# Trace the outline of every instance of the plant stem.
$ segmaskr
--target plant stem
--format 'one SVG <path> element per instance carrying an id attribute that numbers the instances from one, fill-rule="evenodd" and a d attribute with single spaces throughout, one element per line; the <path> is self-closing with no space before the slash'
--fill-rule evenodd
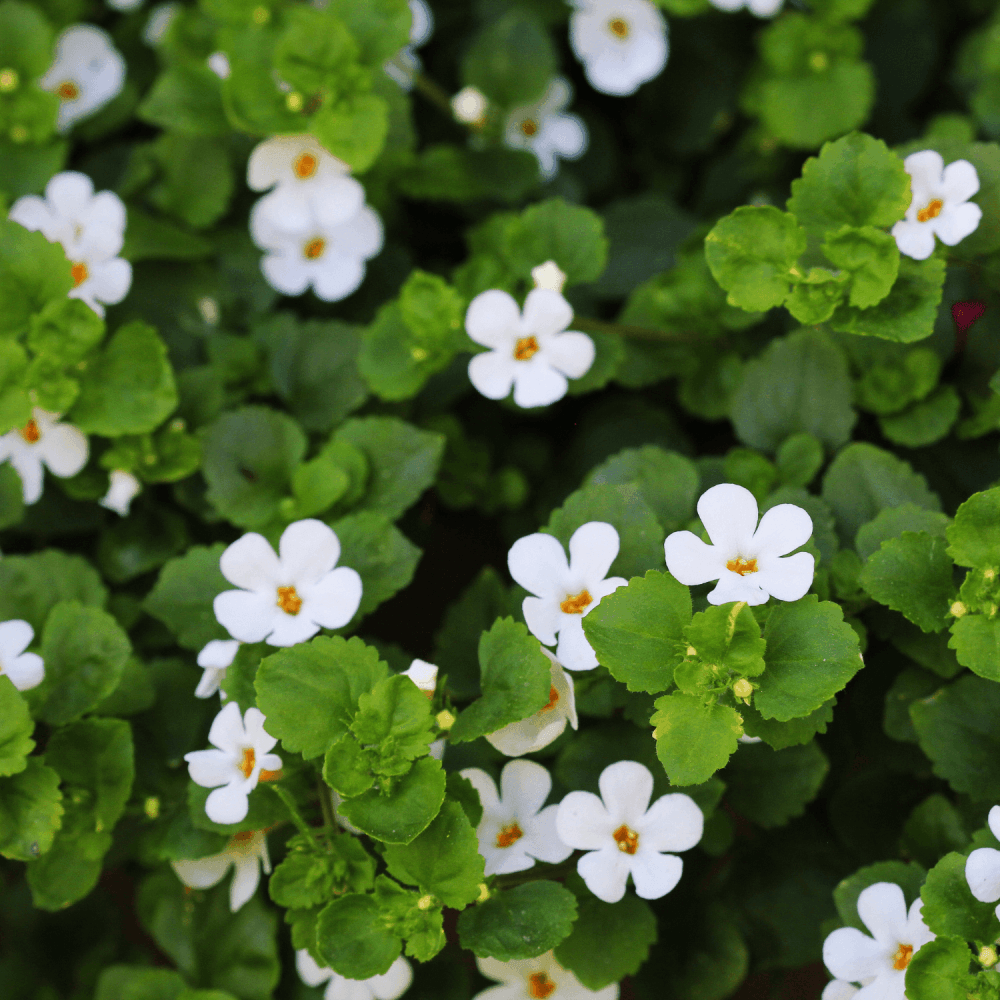
<path id="1" fill-rule="evenodd" d="M 298 809 L 290 792 L 276 783 L 270 786 L 272 790 L 283 802 L 288 810 L 294 824 L 300 833 L 308 837 L 313 844 L 317 844 L 316 838 L 313 830 L 305 821 Z"/>
<path id="2" fill-rule="evenodd" d="M 413 88 L 438 107 L 452 120 L 455 121 L 450 95 L 440 84 L 420 72 L 416 72 L 413 76 Z"/>
<path id="3" fill-rule="evenodd" d="M 671 332 L 658 328 L 616 323 L 600 320 L 590 317 L 575 315 L 573 321 L 573 327 L 583 332 L 591 332 L 604 333 L 640 340 L 681 343 L 686 342 L 693 342 L 696 338 L 696 334 Z"/>
<path id="4" fill-rule="evenodd" d="M 317 777 L 317 789 L 325 827 L 329 828 L 331 832 L 336 832 L 337 826 L 335 818 L 335 811 L 333 805 L 329 787 L 321 777 Z"/>

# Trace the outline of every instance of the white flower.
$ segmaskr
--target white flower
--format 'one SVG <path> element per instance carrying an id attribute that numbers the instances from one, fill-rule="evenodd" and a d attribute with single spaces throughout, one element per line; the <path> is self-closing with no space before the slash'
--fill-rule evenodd
<path id="1" fill-rule="evenodd" d="M 362 209 L 365 197 L 364 189 L 360 183 L 349 175 L 349 166 L 331 154 L 311 135 L 274 136 L 258 144 L 251 153 L 247 168 L 247 184 L 254 190 L 261 191 L 276 188 L 254 208 L 274 228 L 291 233 L 299 233 L 316 225 L 334 227 L 353 219 Z"/>
<path id="2" fill-rule="evenodd" d="M 408 669 L 402 673 L 412 680 L 415 685 L 430 698 L 435 694 L 438 672 L 438 666 L 419 659 L 414 659 Z"/>
<path id="3" fill-rule="evenodd" d="M 34 653 L 24 652 L 34 637 L 33 627 L 27 622 L 22 620 L 12 620 L 0 623 L 0 674 L 8 677 L 18 691 L 30 690 L 40 684 L 44 677 L 44 666 L 42 658 Z"/>
<path id="4" fill-rule="evenodd" d="M 312 959 L 307 950 L 303 949 L 296 952 L 296 967 L 302 981 L 308 986 L 315 987 L 328 981 L 323 1000 L 395 1000 L 408 989 L 412 981 L 412 970 L 406 959 L 401 956 L 396 959 L 386 973 L 363 981 L 347 979 L 330 969 L 322 968 Z"/>
<path id="5" fill-rule="evenodd" d="M 58 422 L 59 415 L 34 407 L 32 417 L 23 428 L 15 429 L 0 437 L 0 463 L 8 459 L 22 480 L 24 504 L 34 504 L 40 499 L 43 489 L 43 464 L 54 475 L 64 479 L 75 475 L 86 465 L 89 451 L 86 437 L 76 427 Z"/>
<path id="6" fill-rule="evenodd" d="M 965 875 L 972 895 L 981 902 L 995 902 L 1000 899 L 1000 851 L 992 848 L 979 848 L 970 853 L 965 866 Z M 991 808 L 988 818 L 989 827 L 994 836 L 1000 839 L 1000 805 Z M 1000 906 L 996 907 L 996 913 L 1000 919 Z"/>
<path id="7" fill-rule="evenodd" d="M 142 33 L 142 39 L 149 46 L 155 48 L 163 39 L 172 22 L 181 9 L 181 4 L 176 2 L 167 2 L 159 4 L 152 8 Z"/>
<path id="8" fill-rule="evenodd" d="M 653 787 L 653 775 L 644 765 L 625 759 L 605 768 L 599 779 L 600 797 L 584 791 L 570 792 L 560 803 L 556 819 L 556 829 L 565 844 L 588 851 L 578 862 L 577 870 L 592 893 L 605 902 L 614 903 L 624 896 L 627 879 L 631 873 L 637 895 L 646 899 L 660 898 L 671 891 L 680 880 L 683 863 L 673 852 L 689 850 L 700 841 L 703 830 L 703 813 L 688 795 L 677 793 L 662 796 L 647 810 Z"/>
<path id="9" fill-rule="evenodd" d="M 900 252 L 918 260 L 926 259 L 934 252 L 934 234 L 946 245 L 953 246 L 977 229 L 982 216 L 981 207 L 967 201 L 981 187 L 975 166 L 965 160 L 958 160 L 945 167 L 941 155 L 933 150 L 924 150 L 905 157 L 904 166 L 911 178 L 912 200 L 904 218 L 893 226 L 892 232 Z"/>
<path id="10" fill-rule="evenodd" d="M 258 781 L 278 780 L 282 763 L 280 757 L 269 752 L 278 741 L 264 730 L 265 717 L 257 708 L 249 708 L 242 719 L 237 702 L 229 702 L 217 714 L 210 729 L 208 740 L 216 749 L 189 752 L 183 756 L 188 763 L 191 779 L 200 786 L 214 789 L 206 799 L 205 810 L 209 819 L 218 824 L 236 824 L 246 817 L 248 810 L 248 795 L 257 785 Z"/>
<path id="11" fill-rule="evenodd" d="M 126 223 L 125 205 L 117 195 L 109 191 L 94 193 L 93 183 L 87 175 L 68 170 L 52 177 L 46 186 L 45 199 L 32 195 L 20 197 L 9 211 L 9 218 L 32 231 L 39 231 L 51 242 L 60 242 L 71 264 L 71 273 L 74 284 L 68 296 L 81 299 L 99 315 L 104 316 L 103 304 L 115 304 L 123 300 L 131 285 L 132 272 L 130 263 L 116 256 L 123 246 Z"/>
<path id="12" fill-rule="evenodd" d="M 465 87 L 454 95 L 451 100 L 451 106 L 455 119 L 461 123 L 481 127 L 485 124 L 488 99 L 478 88 L 470 85 Z"/>
<path id="13" fill-rule="evenodd" d="M 826 939 L 823 946 L 823 961 L 836 980 L 864 983 L 863 988 L 857 994 L 858 1000 L 904 1000 L 905 971 L 914 954 L 924 945 L 936 937 L 921 920 L 922 901 L 917 897 L 907 911 L 902 889 L 894 883 L 879 882 L 865 888 L 858 897 L 858 915 L 873 936 L 869 937 L 856 928 L 846 927 L 833 931 Z"/>
<path id="14" fill-rule="evenodd" d="M 207 698 L 220 689 L 220 684 L 225 678 L 228 666 L 232 664 L 241 644 L 240 640 L 211 640 L 200 651 L 197 658 L 197 664 L 205 670 L 194 693 L 197 698 Z"/>
<path id="15" fill-rule="evenodd" d="M 214 598 L 214 611 L 219 622 L 237 639 L 243 642 L 267 641 L 272 646 L 289 646 L 308 640 L 323 627 L 333 629 L 347 625 L 357 610 L 362 596 L 362 581 L 355 570 L 345 567 L 334 568 L 340 555 L 340 544 L 335 532 L 322 522 L 312 518 L 291 523 L 283 532 L 279 544 L 280 558 L 263 536 L 256 533 L 245 534 L 225 550 L 220 559 L 220 569 L 225 578 L 242 589 L 222 592 Z"/>
<path id="16" fill-rule="evenodd" d="M 826 984 L 821 996 L 821 1000 L 850 1000 L 858 994 L 859 988 L 848 982 L 835 979 Z"/>
<path id="17" fill-rule="evenodd" d="M 575 55 L 583 64 L 588 81 L 596 90 L 610 95 L 623 96 L 634 93 L 641 84 L 655 78 L 662 70 L 668 57 L 667 24 L 659 10 L 648 0 L 574 0 L 575 9 L 570 19 L 570 43 Z"/>
<path id="18" fill-rule="evenodd" d="M 122 517 L 128 516 L 131 503 L 141 490 L 141 485 L 138 479 L 132 474 L 123 470 L 112 470 L 110 474 L 110 481 L 109 488 L 105 496 L 99 501 L 100 505 L 117 513 Z"/>
<path id="19" fill-rule="evenodd" d="M 785 601 L 795 601 L 805 595 L 813 580 L 815 561 L 812 555 L 804 552 L 782 558 L 805 543 L 812 534 L 812 521 L 804 509 L 791 504 L 780 504 L 767 511 L 758 523 L 758 507 L 752 493 L 741 486 L 725 483 L 712 487 L 701 496 L 697 506 L 698 514 L 713 544 L 708 545 L 690 531 L 677 531 L 668 536 L 664 544 L 667 569 L 680 582 L 690 586 L 718 580 L 718 585 L 708 594 L 708 602 L 718 605 L 741 600 L 753 605 L 765 604 L 770 596 Z"/>
<path id="20" fill-rule="evenodd" d="M 605 522 L 592 521 L 583 525 L 574 532 L 569 541 L 570 558 L 568 562 L 562 545 L 552 534 L 536 533 L 517 540 L 508 552 L 508 568 L 513 579 L 532 594 L 522 601 L 522 611 L 529 630 L 545 645 L 558 644 L 555 656 L 567 670 L 588 670 L 598 666 L 598 661 L 583 632 L 582 618 L 596 607 L 601 599 L 628 582 L 622 577 L 605 577 L 619 550 L 619 535 L 613 526 Z"/>
<path id="21" fill-rule="evenodd" d="M 519 407 L 547 406 L 564 396 L 568 387 L 567 378 L 579 378 L 589 370 L 595 357 L 594 343 L 586 334 L 566 329 L 573 317 L 572 307 L 559 293 L 544 289 L 533 289 L 526 298 L 522 315 L 512 297 L 502 290 L 491 289 L 475 297 L 468 308 L 465 319 L 466 330 L 472 340 L 493 350 L 475 355 L 469 362 L 469 378 L 476 389 L 489 399 L 504 399 L 514 389 L 513 400 Z"/>
<path id="22" fill-rule="evenodd" d="M 555 78 L 550 83 L 544 95 L 537 102 L 515 108 L 509 112 L 504 129 L 504 142 L 510 148 L 530 150 L 538 158 L 541 176 L 550 180 L 558 171 L 557 157 L 571 160 L 579 158 L 584 152 L 588 143 L 588 133 L 583 121 L 576 115 L 563 113 L 572 96 L 569 83 L 564 78 Z"/>
<path id="23" fill-rule="evenodd" d="M 553 951 L 530 959 L 502 962 L 494 958 L 476 958 L 481 975 L 504 984 L 491 987 L 477 994 L 472 1000 L 530 1000 L 550 997 L 554 1000 L 617 1000 L 619 993 L 619 984 L 611 984 L 597 991 L 593 991 L 582 985 L 572 972 L 563 968 L 555 958 Z"/>
<path id="24" fill-rule="evenodd" d="M 222 80 L 228 79 L 231 74 L 231 66 L 228 56 L 222 51 L 217 51 L 210 54 L 207 58 L 207 65 L 217 77 Z"/>
<path id="25" fill-rule="evenodd" d="M 774 15 L 782 7 L 784 0 L 708 0 L 717 9 L 728 12 L 732 12 L 745 7 L 758 17 L 768 17 Z"/>
<path id="26" fill-rule="evenodd" d="M 521 871 L 533 867 L 536 860 L 557 864 L 569 857 L 573 850 L 561 841 L 556 831 L 556 816 L 559 806 L 555 804 L 542 808 L 551 790 L 552 781 L 548 771 L 542 765 L 526 760 L 515 760 L 505 764 L 500 779 L 501 791 L 499 796 L 493 779 L 485 772 L 476 768 L 463 769 L 460 773 L 475 786 L 484 810 L 476 832 L 479 843 L 479 852 L 486 861 L 485 872 L 486 876 Z"/>
<path id="27" fill-rule="evenodd" d="M 574 730 L 578 727 L 573 681 L 553 655 L 542 646 L 541 651 L 551 660 L 549 702 L 533 715 L 523 720 L 512 723 L 485 737 L 489 743 L 506 756 L 516 757 L 535 752 L 549 745 L 562 734 L 568 721 Z"/>
<path id="28" fill-rule="evenodd" d="M 426 43 L 433 31 L 433 15 L 427 4 L 420 0 L 409 0 L 409 7 L 411 14 L 411 24 L 408 44 L 393 58 L 384 64 L 384 70 L 394 81 L 407 90 L 412 89 L 414 77 L 421 67 L 421 61 L 414 50 Z"/>
<path id="29" fill-rule="evenodd" d="M 251 212 L 250 225 L 252 238 L 259 247 L 267 251 L 261 262 L 261 269 L 270 286 L 287 295 L 302 295 L 311 284 L 317 297 L 325 301 L 339 301 L 358 288 L 364 278 L 367 260 L 379 253 L 383 244 L 383 228 L 378 214 L 366 205 L 347 221 L 334 225 L 325 225 L 314 219 L 311 225 L 299 232 L 289 232 L 276 223 L 269 200 L 281 192 L 276 192 L 258 201 Z"/>
<path id="30" fill-rule="evenodd" d="M 531 271 L 534 287 L 550 290 L 561 294 L 567 277 L 565 273 L 559 268 L 555 261 L 551 260 L 535 267 Z"/>
<path id="31" fill-rule="evenodd" d="M 236 833 L 221 853 L 193 860 L 175 860 L 170 863 L 181 880 L 189 888 L 206 889 L 222 881 L 232 865 L 234 874 L 230 889 L 230 905 L 232 913 L 238 911 L 255 893 L 260 881 L 260 869 L 270 875 L 271 869 L 265 833 L 259 830 Z"/>
<path id="32" fill-rule="evenodd" d="M 143 0 L 107 0 L 108 6 L 120 11 L 130 11 L 137 8 L 142 4 Z"/>
<path id="33" fill-rule="evenodd" d="M 57 130 L 64 133 L 76 122 L 101 108 L 121 92 L 125 79 L 126 65 L 123 57 L 114 47 L 108 34 L 94 25 L 78 24 L 66 28 L 56 40 L 54 64 L 39 81 L 40 87 L 55 93 L 61 100 L 57 121 Z"/>

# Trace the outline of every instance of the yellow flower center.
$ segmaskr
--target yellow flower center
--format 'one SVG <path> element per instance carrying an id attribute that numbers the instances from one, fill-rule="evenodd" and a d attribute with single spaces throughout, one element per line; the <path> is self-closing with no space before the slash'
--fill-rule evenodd
<path id="1" fill-rule="evenodd" d="M 513 355 L 516 360 L 522 361 L 526 361 L 533 357 L 540 349 L 538 342 L 534 336 L 527 336 L 529 337 L 519 338 L 516 342 Z"/>
<path id="2" fill-rule="evenodd" d="M 312 153 L 304 152 L 297 157 L 293 164 L 293 170 L 296 176 L 300 179 L 307 179 L 315 174 L 318 167 L 318 160 Z"/>
<path id="3" fill-rule="evenodd" d="M 79 87 L 72 81 L 68 80 L 60 83 L 56 90 L 57 95 L 64 101 L 70 101 L 78 99 L 80 95 Z"/>
<path id="4" fill-rule="evenodd" d="M 88 269 L 85 263 L 79 262 L 71 264 L 71 276 L 75 287 L 79 287 L 84 282 L 88 279 L 89 275 Z"/>
<path id="5" fill-rule="evenodd" d="M 621 39 L 627 39 L 630 33 L 630 28 L 628 22 L 622 18 L 613 18 L 608 23 L 609 30 L 617 37 Z"/>
<path id="6" fill-rule="evenodd" d="M 757 572 L 758 568 L 756 558 L 745 559 L 741 556 L 727 562 L 726 567 L 729 570 L 736 573 L 741 576 Z"/>
<path id="7" fill-rule="evenodd" d="M 303 251 L 303 256 L 309 260 L 315 260 L 320 258 L 325 251 L 326 242 L 323 238 L 317 237 L 305 244 Z"/>
<path id="8" fill-rule="evenodd" d="M 917 212 L 917 218 L 918 222 L 925 223 L 939 216 L 943 208 L 943 200 L 934 198 L 925 206 Z"/>
<path id="9" fill-rule="evenodd" d="M 555 707 L 558 702 L 560 697 L 558 692 L 554 685 L 550 686 L 549 699 L 546 705 L 541 708 L 539 712 L 546 712 L 554 710 Z"/>
<path id="10" fill-rule="evenodd" d="M 254 747 L 247 747 L 243 749 L 242 758 L 239 769 L 248 780 L 256 764 L 256 757 Z"/>
<path id="11" fill-rule="evenodd" d="M 276 603 L 286 613 L 294 616 L 300 612 L 303 601 L 298 595 L 294 586 L 277 587 L 278 599 Z"/>
<path id="12" fill-rule="evenodd" d="M 894 956 L 893 967 L 898 971 L 902 971 L 906 969 L 911 960 L 914 950 L 912 946 L 907 944 L 901 944 Z"/>
<path id="13" fill-rule="evenodd" d="M 511 846 L 524 835 L 516 821 L 501 828 L 496 837 L 496 846 L 500 848 L 507 848 Z"/>
<path id="14" fill-rule="evenodd" d="M 536 1000 L 545 1000 L 556 990 L 556 983 L 551 980 L 544 971 L 531 974 L 528 978 L 529 990 L 530 996 Z"/>
<path id="15" fill-rule="evenodd" d="M 538 131 L 539 127 L 537 122 L 533 119 L 527 118 L 520 123 L 520 128 L 523 134 L 529 138 L 535 135 Z"/>
<path id="16" fill-rule="evenodd" d="M 20 434 L 25 441 L 30 444 L 35 444 L 41 439 L 41 433 L 35 420 L 31 419 L 24 427 L 19 430 Z"/>
<path id="17" fill-rule="evenodd" d="M 589 606 L 593 600 L 586 588 L 576 595 L 568 595 L 566 599 L 560 603 L 560 609 L 567 614 L 582 614 L 585 608 Z"/>
<path id="18" fill-rule="evenodd" d="M 632 855 L 636 854 L 638 848 L 639 834 L 631 829 L 627 825 L 623 824 L 613 834 L 613 838 L 617 844 L 620 851 L 627 854 Z"/>

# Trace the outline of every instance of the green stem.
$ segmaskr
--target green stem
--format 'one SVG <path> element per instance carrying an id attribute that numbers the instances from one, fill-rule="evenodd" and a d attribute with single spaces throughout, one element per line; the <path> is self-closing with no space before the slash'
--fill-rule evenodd
<path id="1" fill-rule="evenodd" d="M 413 76 L 413 88 L 438 107 L 453 121 L 455 120 L 450 95 L 440 84 L 420 72 L 416 72 Z"/>
<path id="2" fill-rule="evenodd" d="M 692 342 L 697 339 L 696 334 L 672 332 L 657 328 L 626 324 L 615 323 L 577 315 L 573 319 L 573 328 L 586 332 L 606 333 L 627 338 L 640 340 L 666 342 Z"/>
<path id="3" fill-rule="evenodd" d="M 332 832 L 336 832 L 337 828 L 335 817 L 335 811 L 333 805 L 329 787 L 321 777 L 317 777 L 317 789 L 325 826 Z"/>
<path id="4" fill-rule="evenodd" d="M 307 837 L 313 844 L 318 846 L 313 829 L 308 825 L 302 816 L 290 792 L 276 783 L 270 786 L 272 790 L 283 802 L 288 810 L 294 824 L 300 832 Z"/>

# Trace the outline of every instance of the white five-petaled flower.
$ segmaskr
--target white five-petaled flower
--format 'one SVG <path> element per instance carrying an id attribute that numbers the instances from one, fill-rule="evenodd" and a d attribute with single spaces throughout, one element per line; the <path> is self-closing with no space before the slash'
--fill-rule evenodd
<path id="1" fill-rule="evenodd" d="M 122 470 L 111 470 L 108 490 L 103 498 L 98 501 L 100 505 L 124 517 L 129 514 L 131 503 L 141 490 L 141 485 L 139 481 L 132 473 Z"/>
<path id="2" fill-rule="evenodd" d="M 572 0 L 575 10 L 570 19 L 570 43 L 575 55 L 583 64 L 588 81 L 597 91 L 616 96 L 631 95 L 643 83 L 655 78 L 662 70 L 668 57 L 667 24 L 657 7 L 648 0 Z"/>
<path id="3" fill-rule="evenodd" d="M 976 168 L 967 160 L 957 160 L 945 167 L 942 156 L 934 150 L 924 150 L 912 154 L 904 159 L 904 167 L 911 178 L 912 200 L 904 218 L 893 226 L 892 232 L 900 252 L 918 260 L 928 259 L 934 251 L 936 235 L 946 245 L 953 246 L 976 230 L 982 217 L 982 209 L 967 200 L 979 190 L 980 184 Z"/>
<path id="4" fill-rule="evenodd" d="M 16 619 L 0 623 L 0 674 L 8 677 L 18 691 L 23 691 L 36 687 L 44 679 L 44 664 L 41 656 L 25 651 L 34 638 L 33 628 L 28 622 Z"/>
<path id="5" fill-rule="evenodd" d="M 562 544 L 552 534 L 536 533 L 517 540 L 508 552 L 508 568 L 513 579 L 532 594 L 522 602 L 522 611 L 529 630 L 545 645 L 554 645 L 558 639 L 556 658 L 567 670 L 588 670 L 598 666 L 598 660 L 583 631 L 582 618 L 596 607 L 601 599 L 628 582 L 623 578 L 606 576 L 619 550 L 619 538 L 616 529 L 606 522 L 593 521 L 583 525 L 574 532 L 569 541 L 569 562 Z"/>
<path id="6" fill-rule="evenodd" d="M 538 1000 L 551 997 L 551 1000 L 618 1000 L 619 986 L 616 982 L 596 991 L 589 990 L 568 970 L 563 968 L 556 959 L 553 952 L 549 951 L 534 958 L 502 962 L 494 958 L 477 958 L 476 962 L 481 974 L 500 983 L 476 994 L 473 1000 Z"/>
<path id="7" fill-rule="evenodd" d="M 384 70 L 389 77 L 406 90 L 411 90 L 415 76 L 421 67 L 421 61 L 415 50 L 427 42 L 433 31 L 433 16 L 431 10 L 423 0 L 409 0 L 409 7 L 411 14 L 411 24 L 408 44 L 401 49 L 394 58 L 387 61 L 384 65 Z"/>
<path id="8" fill-rule="evenodd" d="M 60 99 L 56 129 L 64 133 L 76 122 L 101 108 L 120 93 L 124 84 L 126 69 L 125 60 L 112 43 L 110 36 L 102 30 L 90 24 L 77 24 L 66 28 L 56 41 L 54 63 L 39 81 L 40 87 L 55 93 Z"/>
<path id="9" fill-rule="evenodd" d="M 770 17 L 779 11 L 783 4 L 784 0 L 708 0 L 712 5 L 720 10 L 731 12 L 745 8 L 758 17 Z"/>
<path id="10" fill-rule="evenodd" d="M 175 860 L 170 863 L 181 880 L 189 888 L 206 889 L 221 882 L 231 867 L 235 869 L 230 889 L 230 905 L 232 913 L 238 911 L 254 894 L 259 884 L 261 867 L 266 875 L 271 873 L 271 867 L 264 830 L 237 832 L 223 851 L 217 854 L 193 860 Z"/>
<path id="11" fill-rule="evenodd" d="M 438 672 L 438 666 L 419 659 L 414 659 L 409 668 L 402 673 L 411 679 L 418 689 L 425 693 L 430 699 L 436 690 Z"/>
<path id="12" fill-rule="evenodd" d="M 364 980 L 349 980 L 330 969 L 319 967 L 306 949 L 296 951 L 296 967 L 300 977 L 307 986 L 315 987 L 327 983 L 323 1000 L 397 1000 L 409 987 L 412 981 L 412 970 L 406 959 L 401 956 L 395 960 L 386 973 Z"/>
<path id="13" fill-rule="evenodd" d="M 284 531 L 279 542 L 280 557 L 260 534 L 248 533 L 229 546 L 220 557 L 220 569 L 225 578 L 242 589 L 222 592 L 214 598 L 214 610 L 218 620 L 234 638 L 244 642 L 266 642 L 273 646 L 289 646 L 308 640 L 323 627 L 333 629 L 347 625 L 358 609 L 362 594 L 362 581 L 357 572 L 347 567 L 335 567 L 340 555 L 340 544 L 335 532 L 322 522 L 312 518 L 291 523 Z"/>
<path id="14" fill-rule="evenodd" d="M 504 399 L 513 390 L 514 403 L 524 408 L 549 405 L 564 396 L 568 388 L 568 378 L 579 378 L 589 370 L 595 357 L 594 343 L 586 334 L 567 329 L 573 317 L 572 307 L 558 292 L 537 288 L 528 293 L 522 314 L 513 298 L 502 290 L 492 289 L 479 294 L 470 304 L 465 317 L 466 330 L 473 341 L 492 349 L 476 355 L 470 360 L 468 370 L 470 381 L 479 392 L 490 399 Z"/>
<path id="15" fill-rule="evenodd" d="M 9 218 L 32 231 L 40 231 L 49 241 L 61 244 L 71 265 L 71 274 L 74 285 L 68 297 L 81 299 L 100 316 L 104 315 L 104 304 L 115 304 L 122 301 L 130 288 L 132 277 L 131 263 L 117 256 L 123 246 L 126 223 L 126 211 L 123 201 L 112 191 L 94 192 L 93 183 L 87 175 L 73 171 L 65 171 L 52 177 L 46 186 L 45 197 L 30 195 L 19 198 L 10 209 Z"/>
<path id="16" fill-rule="evenodd" d="M 220 690 L 220 685 L 225 678 L 227 669 L 233 662 L 241 644 L 240 640 L 210 640 L 199 652 L 196 663 L 205 671 L 195 690 L 195 697 L 206 698 Z"/>
<path id="17" fill-rule="evenodd" d="M 541 98 L 534 103 L 514 108 L 508 113 L 504 131 L 504 142 L 508 147 L 529 150 L 537 157 L 542 179 L 551 179 L 558 172 L 558 158 L 573 160 L 583 155 L 588 143 L 588 132 L 581 118 L 564 112 L 571 98 L 571 87 L 564 78 L 554 78 Z"/>
<path id="18" fill-rule="evenodd" d="M 24 427 L 13 430 L 0 437 L 0 463 L 8 459 L 22 480 L 23 499 L 26 504 L 35 504 L 43 493 L 43 465 L 61 479 L 76 475 L 86 464 L 89 451 L 86 437 L 76 427 L 58 422 L 59 415 L 35 407 L 32 417 Z"/>
<path id="19" fill-rule="evenodd" d="M 295 234 L 314 226 L 335 227 L 355 217 L 364 205 L 365 194 L 362 185 L 349 175 L 349 166 L 331 154 L 311 135 L 274 136 L 258 144 L 251 153 L 247 168 L 247 184 L 255 191 L 274 190 L 260 201 L 255 211 L 267 219 L 275 228 Z"/>
<path id="20" fill-rule="evenodd" d="M 1000 899 L 1000 851 L 992 848 L 980 848 L 971 852 L 965 865 L 965 875 L 972 895 L 981 902 L 995 902 Z M 989 828 L 995 837 L 1000 841 L 1000 806 L 993 805 L 988 817 Z M 995 910 L 1000 920 L 1000 904 Z"/>
<path id="21" fill-rule="evenodd" d="M 560 803 L 556 819 L 556 827 L 562 842 L 588 852 L 578 861 L 577 870 L 592 893 L 605 902 L 614 903 L 624 896 L 627 879 L 631 873 L 637 895 L 647 899 L 659 898 L 671 891 L 680 880 L 684 862 L 672 852 L 686 851 L 700 842 L 703 830 L 703 814 L 693 800 L 683 792 L 661 796 L 649 807 L 653 786 L 652 773 L 639 762 L 623 760 L 606 767 L 599 778 L 600 797 L 585 791 L 570 792 Z"/>
<path id="22" fill-rule="evenodd" d="M 804 596 L 813 581 L 815 561 L 810 553 L 786 554 L 806 543 L 812 533 L 812 521 L 806 510 L 791 504 L 780 504 L 768 510 L 758 522 L 758 505 L 752 493 L 741 486 L 726 483 L 713 486 L 700 497 L 697 507 L 699 516 L 713 544 L 709 545 L 689 531 L 677 531 L 668 536 L 664 544 L 667 569 L 680 582 L 690 586 L 718 580 L 718 585 L 708 594 L 708 601 L 716 606 L 740 600 L 754 606 L 766 603 L 771 596 L 784 601 L 794 601 Z"/>
<path id="23" fill-rule="evenodd" d="M 278 741 L 264 730 L 265 717 L 257 708 L 248 708 L 242 719 L 237 702 L 229 702 L 217 714 L 210 729 L 208 740 L 216 749 L 189 752 L 183 756 L 188 763 L 191 779 L 200 786 L 215 789 L 208 796 L 205 806 L 206 816 L 215 823 L 230 824 L 241 822 L 248 813 L 248 797 L 259 781 L 278 780 L 282 763 L 281 758 L 270 752 Z"/>
<path id="24" fill-rule="evenodd" d="M 552 781 L 548 771 L 542 765 L 526 760 L 515 760 L 506 764 L 501 773 L 499 796 L 493 779 L 485 772 L 477 768 L 466 768 L 459 773 L 473 784 L 479 794 L 483 810 L 482 818 L 477 828 L 479 852 L 486 861 L 485 872 L 486 876 L 521 871 L 533 867 L 536 860 L 557 864 L 569 857 L 573 850 L 561 841 L 556 831 L 557 804 L 542 808 L 551 790 Z"/>
<path id="25" fill-rule="evenodd" d="M 561 735 L 568 721 L 574 730 L 578 727 L 573 681 L 555 657 L 542 646 L 541 651 L 551 660 L 549 701 L 537 712 L 525 719 L 512 723 L 485 737 L 489 743 L 506 756 L 516 757 L 535 752 L 547 746 Z"/>
<path id="26" fill-rule="evenodd" d="M 871 938 L 852 926 L 835 930 L 826 939 L 823 946 L 823 961 L 837 981 L 863 983 L 862 988 L 856 995 L 859 1000 L 904 1000 L 905 974 L 913 955 L 925 944 L 937 936 L 927 928 L 921 917 L 922 903 L 918 896 L 907 911 L 902 889 L 894 883 L 879 882 L 865 888 L 858 897 L 857 909 L 860 919 L 871 932 Z"/>

